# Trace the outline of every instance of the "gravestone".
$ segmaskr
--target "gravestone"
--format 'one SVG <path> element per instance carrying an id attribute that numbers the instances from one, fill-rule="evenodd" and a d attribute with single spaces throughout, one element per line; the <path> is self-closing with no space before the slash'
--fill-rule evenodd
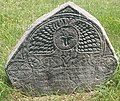
<path id="1" fill-rule="evenodd" d="M 46 15 L 44 15 L 31 25 L 31 27 L 27 30 L 10 55 L 6 67 L 6 72 L 13 86 L 19 89 L 25 90 L 29 90 L 33 89 L 45 93 L 53 91 L 68 91 L 66 92 L 72 91 L 79 86 L 82 89 L 88 89 L 92 90 L 96 84 L 97 85 L 102 84 L 105 80 L 111 76 L 115 70 L 117 65 L 117 59 L 113 48 L 103 28 L 97 19 L 95 18 L 86 11 L 74 4 L 69 2 L 60 6 L 51 12 Z"/>

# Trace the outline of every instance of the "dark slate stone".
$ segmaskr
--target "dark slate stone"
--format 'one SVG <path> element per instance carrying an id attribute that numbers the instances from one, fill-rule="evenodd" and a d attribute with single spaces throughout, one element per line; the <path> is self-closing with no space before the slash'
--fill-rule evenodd
<path id="1" fill-rule="evenodd" d="M 82 89 L 86 89 L 93 90 L 94 86 L 99 84 L 104 83 L 105 80 L 112 75 L 116 68 L 117 64 L 117 59 L 113 48 L 103 28 L 97 19 L 81 8 L 70 2 L 69 2 L 62 5 L 54 10 L 48 14 L 40 18 L 34 23 L 32 25 L 25 33 L 13 51 L 10 55 L 6 67 L 6 71 L 9 78 L 11 82 L 16 88 L 24 90 L 31 90 L 33 89 L 42 92 L 47 93 L 53 91 L 61 91 L 70 92 L 74 90 L 75 88 L 79 87 Z"/>

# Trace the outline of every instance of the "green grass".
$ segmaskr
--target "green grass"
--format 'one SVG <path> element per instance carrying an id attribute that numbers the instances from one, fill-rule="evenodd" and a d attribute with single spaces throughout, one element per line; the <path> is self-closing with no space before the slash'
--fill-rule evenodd
<path id="1" fill-rule="evenodd" d="M 7 60 L 8 55 L 15 45 L 20 38 L 31 23 L 44 14 L 50 11 L 54 8 L 63 3 L 69 1 L 67 0 L 0 0 L 0 101 L 10 101 L 9 96 L 16 98 L 15 100 L 20 99 L 19 101 L 33 101 L 31 97 L 28 97 L 24 99 L 21 99 L 21 98 L 25 96 L 21 93 L 12 88 L 7 78 L 4 70 L 4 66 Z M 112 44 L 115 50 L 118 57 L 120 57 L 120 0 L 69 0 L 72 1 L 89 12 L 99 20 L 105 29 Z M 120 72 L 119 65 L 115 73 L 110 79 L 108 82 L 101 86 L 96 88 L 94 96 L 93 96 L 88 100 L 99 101 L 120 101 Z M 80 101 L 80 100 L 84 101 L 88 99 L 82 99 L 87 96 L 85 95 L 87 94 L 81 94 L 75 93 L 77 94 L 69 95 L 60 95 L 62 96 L 54 95 L 41 97 L 37 98 L 32 98 L 36 101 L 63 101 L 61 100 L 68 101 Z"/>

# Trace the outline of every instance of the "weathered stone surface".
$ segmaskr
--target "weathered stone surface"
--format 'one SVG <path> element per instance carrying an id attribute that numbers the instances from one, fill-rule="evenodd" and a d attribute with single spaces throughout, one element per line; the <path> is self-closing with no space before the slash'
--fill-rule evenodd
<path id="1" fill-rule="evenodd" d="M 95 18 L 87 12 L 80 8 L 74 4 L 69 2 L 62 5 L 54 10 L 48 14 L 38 19 L 24 35 L 19 42 L 12 53 L 11 53 L 7 63 L 6 70 L 8 76 L 12 84 L 17 88 L 25 90 L 29 90 L 33 89 L 37 90 L 41 92 L 60 91 L 71 91 L 77 87 L 92 89 L 95 85 L 103 83 L 114 71 L 117 65 L 117 59 L 113 49 L 103 28 L 96 18 Z"/>

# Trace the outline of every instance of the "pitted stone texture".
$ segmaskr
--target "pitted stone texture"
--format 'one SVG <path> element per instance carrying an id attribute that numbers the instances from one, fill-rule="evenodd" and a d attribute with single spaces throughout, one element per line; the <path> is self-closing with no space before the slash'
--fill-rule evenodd
<path id="1" fill-rule="evenodd" d="M 95 85 L 103 83 L 107 78 L 111 76 L 116 68 L 117 64 L 117 59 L 113 49 L 103 28 L 97 20 L 87 12 L 72 3 L 67 3 L 62 5 L 53 11 L 39 19 L 35 22 L 32 26 L 24 35 L 20 41 L 17 45 L 15 49 L 11 54 L 9 58 L 7 63 L 6 70 L 8 76 L 13 85 L 18 88 L 25 90 L 29 90 L 33 89 L 42 92 L 46 93 L 52 91 L 72 91 L 78 87 L 82 88 L 93 89 Z"/>

